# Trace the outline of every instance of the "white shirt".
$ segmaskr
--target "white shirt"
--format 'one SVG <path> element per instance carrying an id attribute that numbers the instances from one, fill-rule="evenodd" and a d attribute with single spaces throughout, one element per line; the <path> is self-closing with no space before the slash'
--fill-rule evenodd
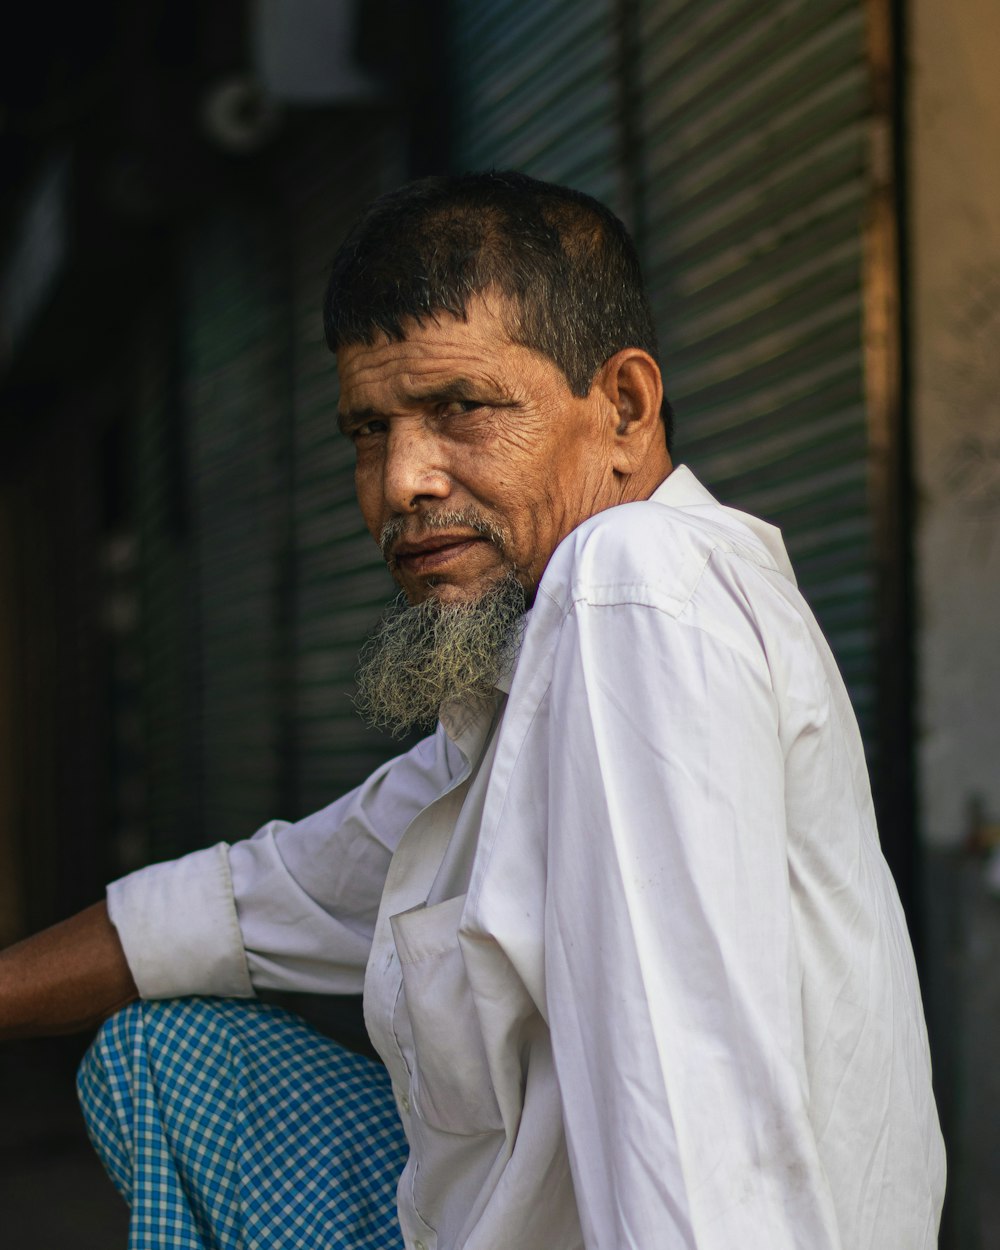
<path id="1" fill-rule="evenodd" d="M 507 692 L 476 717 L 445 711 L 439 731 L 327 809 L 294 825 L 273 821 L 245 843 L 218 846 L 128 877 L 109 888 L 110 909 L 142 995 L 252 994 L 253 987 L 364 993 L 368 1030 L 390 1073 L 412 1153 L 399 1185 L 400 1224 L 411 1250 L 650 1250 L 695 1246 L 702 1250 L 930 1250 L 936 1243 L 945 1172 L 918 987 L 903 915 L 878 843 L 858 728 L 832 657 L 794 583 L 777 530 L 721 506 L 681 467 L 645 502 L 614 508 L 586 521 L 557 548 L 542 579 Z"/>

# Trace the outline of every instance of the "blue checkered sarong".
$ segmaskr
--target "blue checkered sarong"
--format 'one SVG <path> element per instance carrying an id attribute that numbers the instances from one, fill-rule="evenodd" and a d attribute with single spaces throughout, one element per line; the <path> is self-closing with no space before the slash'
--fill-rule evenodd
<path id="1" fill-rule="evenodd" d="M 403 1244 L 395 1209 L 395 1186 L 406 1158 L 406 1145 L 384 1068 L 345 1050 L 288 1013 L 260 1003 L 220 999 L 187 999 L 133 1004 L 105 1023 L 82 1063 L 77 1084 L 91 1138 L 114 1182 L 131 1207 L 129 1250 L 272 1250 L 277 1247 L 313 1247 L 331 1250 L 397 1250 Z"/>

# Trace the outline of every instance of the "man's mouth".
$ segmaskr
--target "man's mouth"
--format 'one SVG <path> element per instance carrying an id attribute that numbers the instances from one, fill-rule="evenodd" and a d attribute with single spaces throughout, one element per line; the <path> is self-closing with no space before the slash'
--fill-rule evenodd
<path id="1" fill-rule="evenodd" d="M 395 566 L 412 573 L 427 574 L 439 571 L 452 561 L 464 555 L 475 546 L 489 541 L 484 535 L 474 534 L 436 534 L 420 540 L 402 540 L 395 543 L 391 549 L 389 562 L 391 567 Z"/>

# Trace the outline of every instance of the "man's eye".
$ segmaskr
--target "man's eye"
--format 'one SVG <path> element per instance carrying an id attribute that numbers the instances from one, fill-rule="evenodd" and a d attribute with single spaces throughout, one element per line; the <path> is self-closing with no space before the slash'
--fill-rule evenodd
<path id="1" fill-rule="evenodd" d="M 475 411 L 483 406 L 481 402 L 476 400 L 469 400 L 457 401 L 458 400 L 442 405 L 441 411 L 441 415 L 446 417 L 459 416 Z"/>
<path id="2" fill-rule="evenodd" d="M 352 437 L 356 439 L 370 437 L 385 432 L 387 426 L 385 421 L 377 419 L 373 419 L 355 426 L 351 432 Z"/>

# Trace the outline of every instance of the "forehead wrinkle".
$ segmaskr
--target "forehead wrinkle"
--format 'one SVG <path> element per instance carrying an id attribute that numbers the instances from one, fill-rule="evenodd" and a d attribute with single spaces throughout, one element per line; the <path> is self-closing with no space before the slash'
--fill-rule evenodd
<path id="1" fill-rule="evenodd" d="M 370 364 L 342 381 L 341 390 L 360 392 L 362 396 L 374 390 L 377 394 L 377 404 L 364 404 L 342 410 L 351 415 L 362 413 L 367 417 L 385 415 L 378 410 L 378 401 L 420 406 L 451 402 L 484 401 L 508 402 L 523 389 L 519 384 L 519 374 L 512 369 L 513 376 L 504 381 L 502 372 L 471 350 L 462 361 L 433 359 L 430 355 L 415 360 Z"/>

